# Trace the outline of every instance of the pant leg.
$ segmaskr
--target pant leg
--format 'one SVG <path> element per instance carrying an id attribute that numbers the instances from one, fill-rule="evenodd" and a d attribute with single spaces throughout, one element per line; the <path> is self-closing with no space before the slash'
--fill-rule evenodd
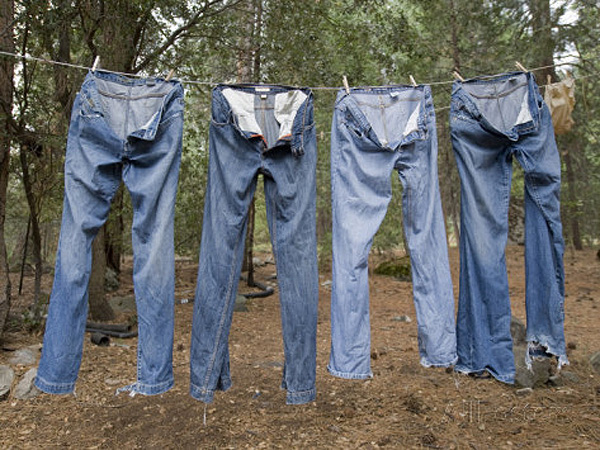
<path id="1" fill-rule="evenodd" d="M 174 240 L 174 225 L 175 203 L 181 154 L 183 119 L 182 112 L 167 111 L 168 121 L 159 126 L 154 141 L 130 140 L 131 152 L 123 174 L 123 179 L 130 193 L 133 209 L 132 239 L 134 258 L 133 276 L 138 318 L 138 358 L 136 383 L 121 389 L 147 395 L 161 394 L 173 386 L 172 354 L 174 327 L 174 291 L 175 287 Z M 176 108 L 182 107 L 174 101 Z"/>
<path id="2" fill-rule="evenodd" d="M 331 338 L 331 351 L 328 369 L 331 374 L 344 378 L 364 379 L 372 376 L 370 364 L 370 324 L 369 307 L 368 256 L 374 236 L 384 218 L 391 196 L 390 174 L 393 170 L 396 154 L 377 147 L 362 137 L 355 137 L 343 122 L 343 114 L 335 108 L 332 129 L 331 154 L 332 212 L 332 253 Z"/>
<path id="3" fill-rule="evenodd" d="M 99 116 L 86 116 L 81 112 L 79 95 L 74 105 L 68 137 L 65 167 L 65 187 L 61 231 L 55 267 L 54 280 L 46 323 L 42 353 L 35 385 L 41 390 L 48 393 L 63 394 L 73 392 L 81 361 L 88 306 L 88 286 L 91 268 L 91 245 L 98 231 L 107 219 L 111 201 L 121 181 L 121 141 L 106 133 Z"/>
<path id="4" fill-rule="evenodd" d="M 257 147 L 247 140 L 230 124 L 213 124 L 210 130 L 210 152 L 208 182 L 206 191 L 198 278 L 195 298 L 190 361 L 191 380 L 190 393 L 193 397 L 206 403 L 212 402 L 215 390 L 227 390 L 231 385 L 229 369 L 228 338 L 241 268 L 247 222 L 248 208 L 254 194 L 258 168 L 260 164 L 260 154 Z"/>
<path id="5" fill-rule="evenodd" d="M 312 401 L 316 398 L 316 344 L 318 301 L 318 272 L 316 230 L 316 140 L 313 128 L 305 132 L 303 156 L 295 156 L 286 148 L 267 157 L 265 161 L 265 168 L 269 175 L 265 175 L 265 194 L 268 221 L 277 268 L 285 359 L 284 375 L 282 385 L 287 391 L 287 404 L 300 404 Z"/>
<path id="6" fill-rule="evenodd" d="M 539 130 L 534 134 L 524 136 L 516 146 L 515 155 L 523 167 L 525 174 L 525 252 L 526 284 L 527 342 L 543 345 L 548 353 L 559 357 L 559 365 L 567 363 L 564 329 L 564 274 L 563 259 L 564 245 L 560 212 L 560 186 L 561 164 L 547 107 L 542 103 Z"/>
<path id="7" fill-rule="evenodd" d="M 402 199 L 404 228 L 410 255 L 414 298 L 418 325 L 418 337 L 421 362 L 424 366 L 449 366 L 457 362 L 453 288 L 449 266 L 446 236 L 439 189 L 437 165 L 437 143 L 435 121 L 432 117 L 428 125 L 429 129 L 428 138 L 424 140 L 418 140 L 403 148 L 396 167 L 403 185 Z"/>
<path id="8" fill-rule="evenodd" d="M 508 212 L 512 167 L 508 140 L 492 135 L 473 120 L 452 116 L 452 141 L 461 182 L 460 284 L 457 324 L 457 343 L 458 361 L 455 370 L 470 373 L 487 369 L 497 380 L 513 383 L 515 371 L 510 330 L 510 306 L 505 256 L 505 249 L 508 231 Z"/>

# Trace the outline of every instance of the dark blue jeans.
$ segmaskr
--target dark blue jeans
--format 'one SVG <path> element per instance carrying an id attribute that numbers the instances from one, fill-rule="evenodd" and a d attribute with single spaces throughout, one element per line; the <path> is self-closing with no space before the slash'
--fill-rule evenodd
<path id="1" fill-rule="evenodd" d="M 500 381 L 514 383 L 515 370 L 510 325 L 511 314 L 505 256 L 508 228 L 508 212 L 511 184 L 513 156 L 518 160 L 525 173 L 525 251 L 527 338 L 529 345 L 526 363 L 530 366 L 532 354 L 555 355 L 559 357 L 559 367 L 567 362 L 563 325 L 564 319 L 564 295 L 563 242 L 559 200 L 561 167 L 549 111 L 540 94 L 532 74 L 517 72 L 483 80 L 477 79 L 454 83 L 451 107 L 451 136 L 461 181 L 460 288 L 457 328 L 458 362 L 456 370 L 469 373 L 487 370 Z"/>
<path id="2" fill-rule="evenodd" d="M 192 334 L 191 353 L 191 396 L 206 403 L 212 402 L 215 390 L 227 390 L 231 385 L 229 365 L 228 338 L 241 267 L 247 224 L 248 209 L 254 193 L 259 173 L 263 173 L 268 225 L 277 266 L 285 359 L 282 387 L 287 389 L 287 404 L 305 403 L 315 399 L 317 306 L 318 302 L 318 280 L 316 246 L 316 141 L 313 117 L 312 95 L 310 91 L 278 86 L 222 85 L 213 89 L 212 118 L 209 138 L 210 156 Z"/>

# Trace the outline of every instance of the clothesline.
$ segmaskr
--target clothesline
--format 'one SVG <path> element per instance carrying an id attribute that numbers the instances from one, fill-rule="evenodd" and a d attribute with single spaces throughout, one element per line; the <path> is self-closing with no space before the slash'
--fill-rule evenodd
<path id="1" fill-rule="evenodd" d="M 0 55 L 48 64 L 73 68 L 88 71 L 93 69 L 91 67 L 43 58 L 3 51 L 0 51 Z M 195 80 L 177 79 L 183 84 L 193 85 L 214 86 L 220 84 L 219 82 Z M 544 66 L 537 67 L 527 70 L 533 72 L 540 71 L 546 69 L 568 65 L 572 65 L 572 63 L 565 62 Z M 102 69 L 101 70 L 105 72 L 130 77 L 144 78 L 146 75 L 128 73 Z M 341 86 L 316 86 L 314 87 L 307 87 L 312 90 L 329 90 L 336 91 L 344 88 Z M 451 85 L 455 80 L 450 80 L 446 81 L 437 81 L 422 83 L 430 86 Z M 478 78 L 491 78 L 495 75 L 481 76 Z M 586 78 L 593 75 L 586 75 L 584 76 L 578 76 L 579 79 Z"/>

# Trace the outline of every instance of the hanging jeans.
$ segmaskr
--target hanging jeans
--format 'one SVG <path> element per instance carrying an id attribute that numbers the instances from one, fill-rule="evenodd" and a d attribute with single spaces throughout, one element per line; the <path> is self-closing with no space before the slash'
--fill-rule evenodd
<path id="1" fill-rule="evenodd" d="M 65 166 L 65 188 L 62 224 L 41 359 L 35 385 L 44 392 L 58 394 L 71 393 L 74 389 L 81 360 L 88 305 L 88 285 L 92 262 L 91 249 L 92 241 L 107 218 L 112 199 L 123 179 L 131 196 L 133 211 L 132 235 L 134 255 L 133 278 L 138 316 L 138 347 L 137 382 L 123 389 L 148 395 L 161 394 L 173 386 L 172 355 L 174 319 L 174 259 L 173 220 L 182 142 L 183 114 L 183 88 L 179 82 L 156 79 L 130 79 L 119 75 L 96 71 L 88 73 L 73 106 L 68 138 Z"/>
<path id="2" fill-rule="evenodd" d="M 331 374 L 344 378 L 362 379 L 372 377 L 370 365 L 370 340 L 368 256 L 374 236 L 386 213 L 391 197 L 390 173 L 395 169 L 403 186 L 402 201 L 404 229 L 410 254 L 414 298 L 418 324 L 418 338 L 421 363 L 425 366 L 450 366 L 456 361 L 456 348 L 453 289 L 449 268 L 446 237 L 440 198 L 437 169 L 437 140 L 434 107 L 429 86 L 399 86 L 363 89 L 355 88 L 348 95 L 345 90 L 339 91 L 334 111 L 331 140 L 331 164 L 333 235 L 333 270 L 331 306 L 331 353 L 328 368 Z"/>
<path id="3" fill-rule="evenodd" d="M 231 385 L 229 362 L 228 339 L 243 255 L 249 206 L 253 197 L 259 173 L 263 173 L 267 218 L 277 268 L 285 358 L 282 387 L 287 390 L 287 404 L 300 404 L 315 400 L 317 307 L 318 303 L 318 280 L 316 246 L 316 138 L 313 119 L 313 100 L 310 90 L 260 85 L 220 85 L 213 90 L 212 119 L 209 136 L 210 156 L 191 344 L 191 396 L 208 404 L 213 400 L 215 390 L 227 390 Z"/>
<path id="4" fill-rule="evenodd" d="M 510 326 L 511 314 L 505 256 L 508 228 L 508 213 L 512 172 L 512 158 L 516 158 L 524 170 L 526 303 L 528 352 L 526 362 L 530 367 L 532 355 L 542 353 L 542 356 L 558 355 L 560 366 L 567 362 L 563 327 L 564 315 L 564 295 L 563 242 L 559 200 L 561 166 L 549 112 L 530 73 L 515 72 L 484 80 L 476 79 L 454 83 L 451 106 L 451 136 L 461 182 L 460 289 L 457 325 L 457 343 L 459 360 L 455 370 L 467 373 L 477 373 L 486 370 L 502 382 L 513 383 L 515 372 Z"/>

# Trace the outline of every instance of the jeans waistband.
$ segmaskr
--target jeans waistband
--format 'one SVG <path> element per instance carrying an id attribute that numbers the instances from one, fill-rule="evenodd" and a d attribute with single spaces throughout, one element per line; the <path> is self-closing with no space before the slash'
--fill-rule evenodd
<path id="1" fill-rule="evenodd" d="M 357 87 L 351 88 L 348 93 L 344 88 L 339 90 L 337 96 L 335 106 L 336 109 L 348 109 L 353 113 L 353 117 L 366 134 L 373 124 L 369 123 L 365 115 L 357 111 L 360 103 L 355 101 L 357 95 L 379 96 L 383 95 L 387 97 L 398 98 L 408 101 L 419 101 L 419 106 L 418 115 L 416 119 L 416 129 L 405 136 L 402 141 L 401 145 L 405 145 L 413 141 L 427 138 L 427 129 L 431 121 L 435 120 L 435 113 L 431 88 L 429 85 L 420 85 L 416 86 L 406 85 L 393 85 L 389 86 L 365 87 Z"/>
<path id="2" fill-rule="evenodd" d="M 508 96 L 523 87 L 527 87 L 527 103 L 530 115 L 529 119 L 514 126 L 512 130 L 505 133 L 511 139 L 517 139 L 519 135 L 538 127 L 540 119 L 540 110 L 544 103 L 532 72 L 514 71 L 488 77 L 478 77 L 461 81 L 457 80 L 453 83 L 452 92 L 453 105 L 451 113 L 463 106 L 474 119 L 488 123 L 476 103 L 477 100 L 486 100 L 501 99 Z M 470 87 L 486 89 L 490 92 L 480 93 L 469 92 Z M 514 81 L 513 86 L 508 82 Z"/>
<path id="3" fill-rule="evenodd" d="M 178 98 L 183 103 L 184 90 L 182 84 L 176 80 L 166 80 L 162 78 L 131 78 L 120 74 L 98 71 L 90 71 L 86 76 L 79 93 L 82 98 L 82 108 L 104 115 L 106 113 L 102 109 L 102 97 L 116 101 L 124 101 L 123 108 L 129 107 L 139 100 L 156 99 L 153 105 L 156 110 L 149 121 L 130 135 L 145 140 L 153 140 L 160 124 Z M 148 108 L 139 104 L 138 108 Z M 177 105 L 177 109 L 181 109 L 181 105 Z"/>
<path id="4" fill-rule="evenodd" d="M 274 102 L 273 109 L 280 126 L 276 141 L 271 144 L 278 145 L 288 142 L 294 155 L 299 156 L 304 153 L 304 133 L 307 128 L 313 125 L 313 94 L 309 88 L 263 84 L 220 84 L 213 89 L 213 120 L 222 124 L 226 123 L 236 126 L 242 134 L 249 138 L 261 136 L 266 143 L 265 130 L 261 130 L 254 117 L 256 110 L 254 104 L 254 97 L 267 98 Z"/>

